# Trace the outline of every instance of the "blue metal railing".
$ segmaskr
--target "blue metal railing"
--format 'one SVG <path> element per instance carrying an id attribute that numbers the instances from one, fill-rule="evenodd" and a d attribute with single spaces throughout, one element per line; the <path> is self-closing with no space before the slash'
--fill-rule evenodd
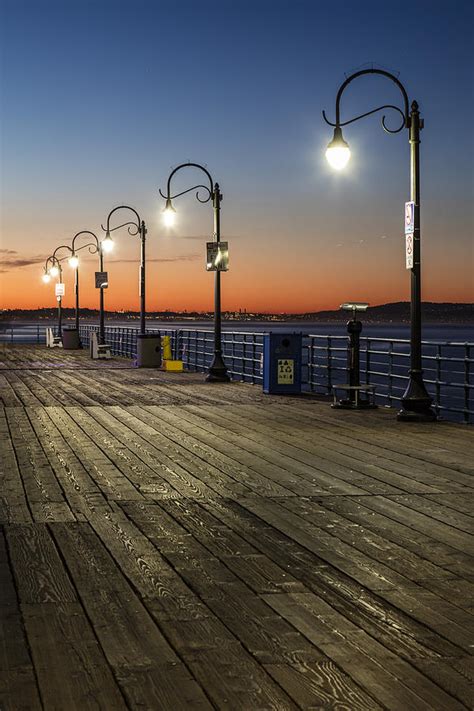
<path id="1" fill-rule="evenodd" d="M 422 341 L 424 380 L 438 414 L 457 421 L 474 422 L 474 342 Z M 362 382 L 376 385 L 376 401 L 383 405 L 398 406 L 409 378 L 410 340 L 362 336 L 361 341 L 360 365 Z M 347 336 L 311 334 L 303 337 L 303 390 L 330 395 L 333 385 L 348 382 L 347 353 Z M 222 335 L 223 355 L 232 379 L 258 384 L 262 383 L 264 333 L 241 331 L 224 331 Z M 147 333 L 170 335 L 173 357 L 183 360 L 185 368 L 192 371 L 206 371 L 212 360 L 214 348 L 214 335 L 211 329 L 167 329 L 147 328 Z M 105 326 L 106 341 L 114 355 L 136 359 L 138 329 L 134 327 Z M 0 330 L 0 343 L 45 343 L 46 324 L 28 326 L 12 325 Z M 84 348 L 89 346 L 91 331 L 98 331 L 98 325 L 80 325 L 80 336 Z"/>

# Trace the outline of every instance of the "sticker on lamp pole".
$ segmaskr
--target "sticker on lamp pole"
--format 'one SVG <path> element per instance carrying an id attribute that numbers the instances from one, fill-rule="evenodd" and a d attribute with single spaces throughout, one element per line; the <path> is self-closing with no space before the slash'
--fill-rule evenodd
<path id="1" fill-rule="evenodd" d="M 413 232 L 405 235 L 406 248 L 405 252 L 406 260 L 406 269 L 412 269 L 414 264 L 413 258 L 414 246 L 414 237 Z"/>
<path id="2" fill-rule="evenodd" d="M 406 235 L 414 232 L 415 205 L 414 201 L 410 201 L 405 203 L 405 217 L 404 221 L 405 229 L 405 233 Z"/>
<path id="3" fill-rule="evenodd" d="M 57 297 L 61 297 L 65 295 L 65 284 L 63 283 L 56 283 L 55 288 L 55 294 Z"/>
<path id="4" fill-rule="evenodd" d="M 95 272 L 95 288 L 108 288 L 108 272 Z"/>
<path id="5" fill-rule="evenodd" d="M 228 271 L 229 259 L 228 242 L 206 242 L 206 271 Z"/>

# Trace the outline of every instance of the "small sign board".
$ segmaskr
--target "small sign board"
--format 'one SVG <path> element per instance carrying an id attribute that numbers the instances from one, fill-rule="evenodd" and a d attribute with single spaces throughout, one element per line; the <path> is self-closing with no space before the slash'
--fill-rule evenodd
<path id="1" fill-rule="evenodd" d="M 206 242 L 206 249 L 207 253 L 206 258 L 206 271 L 228 271 L 229 259 L 228 242 Z"/>
<path id="2" fill-rule="evenodd" d="M 414 237 L 413 232 L 405 235 L 406 249 L 405 253 L 406 259 L 406 269 L 412 269 L 414 264 L 413 258 L 414 254 Z"/>
<path id="3" fill-rule="evenodd" d="M 405 202 L 405 221 L 404 219 L 405 227 L 405 234 L 413 234 L 414 232 L 415 203 L 413 201 Z"/>
<path id="4" fill-rule="evenodd" d="M 108 286 L 108 272 L 95 272 L 95 288 L 107 288 Z"/>
<path id="5" fill-rule="evenodd" d="M 55 286 L 55 294 L 57 297 L 61 297 L 65 295 L 65 284 L 63 283 L 56 283 Z"/>
<path id="6" fill-rule="evenodd" d="M 292 385 L 294 382 L 294 359 L 278 359 L 277 364 L 277 385 Z"/>

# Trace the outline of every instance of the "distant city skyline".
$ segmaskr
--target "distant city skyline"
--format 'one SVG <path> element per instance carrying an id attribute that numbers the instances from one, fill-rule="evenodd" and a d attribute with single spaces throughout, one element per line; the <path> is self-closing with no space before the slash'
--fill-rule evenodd
<path id="1" fill-rule="evenodd" d="M 205 163 L 222 188 L 222 238 L 229 242 L 230 268 L 222 277 L 222 309 L 293 313 L 333 309 L 348 298 L 378 304 L 410 299 L 410 274 L 405 268 L 403 226 L 404 202 L 409 199 L 409 151 L 407 131 L 390 137 L 381 130 L 379 113 L 343 129 L 353 155 L 346 171 L 335 174 L 323 157 L 332 132 L 320 116 L 323 109 L 333 121 L 336 92 L 345 75 L 369 62 L 396 72 L 426 119 L 421 146 L 423 301 L 468 302 L 473 300 L 474 177 L 473 172 L 473 112 L 472 2 L 417 0 L 408 7 L 342 1 L 337 8 L 309 1 L 222 0 L 217 14 L 193 2 L 115 1 L 3 0 L 1 7 L 1 173 L 0 308 L 34 308 L 55 305 L 54 286 L 41 284 L 43 262 L 59 244 L 69 244 L 77 231 L 87 228 L 102 236 L 101 226 L 111 208 L 122 203 L 134 206 L 147 223 L 147 305 L 150 310 L 209 311 L 213 304 L 213 275 L 205 271 L 205 243 L 212 238 L 212 208 L 198 203 L 192 193 L 176 201 L 177 225 L 171 232 L 161 224 L 162 190 L 172 166 L 187 160 Z M 113 234 L 117 249 L 106 262 L 110 286 L 106 293 L 106 309 L 138 310 L 139 240 L 123 231 Z M 379 77 L 363 77 L 347 90 L 342 107 L 344 120 L 384 104 L 400 104 L 396 88 Z M 98 293 L 93 286 L 97 260 L 89 256 L 81 269 L 81 307 L 98 308 Z M 66 308 L 74 305 L 73 270 L 65 264 Z M 178 178 L 176 188 L 184 191 L 202 178 L 190 172 Z"/>

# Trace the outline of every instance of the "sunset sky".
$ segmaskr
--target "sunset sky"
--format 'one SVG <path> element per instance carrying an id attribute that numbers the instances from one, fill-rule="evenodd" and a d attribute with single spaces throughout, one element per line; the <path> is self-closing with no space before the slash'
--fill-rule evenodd
<path id="1" fill-rule="evenodd" d="M 230 271 L 222 276 L 222 307 L 231 310 L 299 312 L 334 308 L 351 298 L 376 304 L 410 299 L 409 273 L 405 268 L 403 224 L 404 202 L 409 199 L 409 150 L 407 130 L 393 136 L 383 132 L 378 113 L 343 129 L 353 153 L 347 170 L 335 174 L 323 156 L 333 131 L 320 116 L 323 108 L 333 121 L 336 92 L 346 75 L 370 63 L 397 73 L 425 120 L 421 149 L 423 299 L 427 301 L 473 301 L 473 255 L 473 6 L 472 0 L 415 0 L 407 4 L 356 0 L 334 4 L 315 0 L 221 0 L 217 3 L 177 0 L 0 0 L 1 45 L 1 308 L 32 308 L 55 305 L 54 288 L 41 282 L 42 263 L 58 244 L 70 243 L 75 232 L 86 228 L 99 234 L 110 209 L 120 204 L 132 205 L 147 223 L 147 305 L 149 309 L 204 310 L 213 308 L 213 275 L 205 271 L 205 241 L 212 239 L 212 206 L 199 204 L 191 193 L 176 200 L 177 226 L 170 232 L 161 223 L 162 199 L 159 195 L 173 166 L 188 160 L 205 164 L 222 189 L 222 239 L 229 241 Z M 113 235 L 117 245 L 108 263 L 107 309 L 138 309 L 139 240 L 123 231 Z M 382 77 L 362 77 L 343 94 L 342 121 L 384 104 L 401 104 L 397 87 Z M 95 259 L 88 258 L 81 270 L 82 307 L 97 307 L 99 295 L 94 286 Z M 181 172 L 173 185 L 177 192 L 203 181 L 192 169 Z M 66 307 L 74 304 L 72 270 L 65 264 Z M 387 124 L 394 125 L 398 119 L 387 111 Z M 125 211 L 114 224 L 128 219 Z"/>

